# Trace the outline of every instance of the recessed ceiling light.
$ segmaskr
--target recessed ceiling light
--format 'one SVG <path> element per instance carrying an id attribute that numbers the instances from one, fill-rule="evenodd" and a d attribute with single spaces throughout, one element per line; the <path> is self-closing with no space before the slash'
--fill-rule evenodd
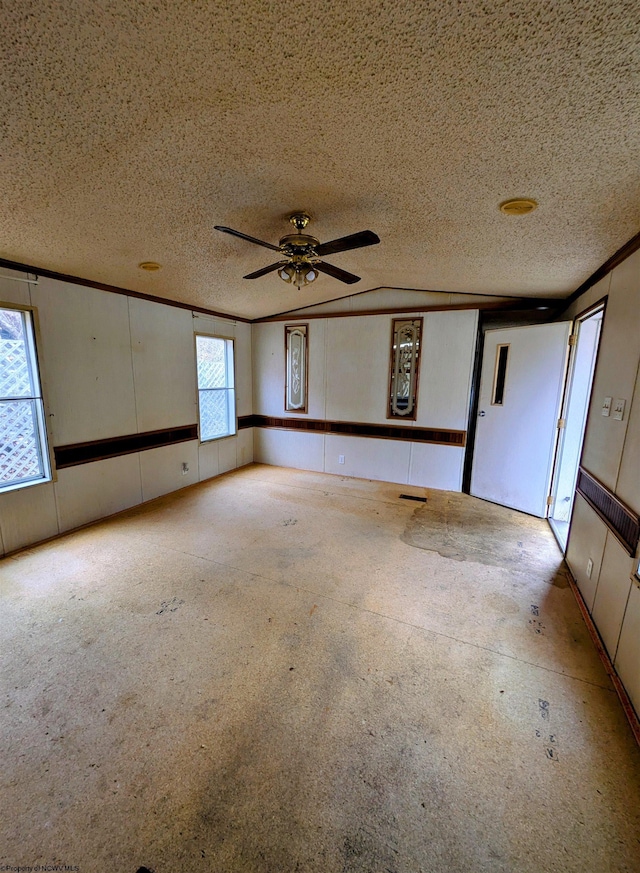
<path id="1" fill-rule="evenodd" d="M 162 267 L 159 263 L 151 261 L 142 262 L 138 265 L 140 269 L 150 272 L 158 271 Z"/>
<path id="2" fill-rule="evenodd" d="M 516 198 L 505 201 L 501 203 L 499 208 L 504 214 L 511 215 L 524 215 L 528 214 L 536 209 L 538 204 L 535 200 L 526 198 Z"/>

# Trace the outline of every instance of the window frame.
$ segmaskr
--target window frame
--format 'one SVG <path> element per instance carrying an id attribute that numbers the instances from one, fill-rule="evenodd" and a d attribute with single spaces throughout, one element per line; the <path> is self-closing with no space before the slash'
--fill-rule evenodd
<path id="1" fill-rule="evenodd" d="M 391 318 L 390 360 L 387 403 L 387 419 L 399 421 L 416 421 L 418 412 L 419 387 L 421 363 L 421 355 L 424 338 L 424 318 L 420 315 Z M 394 409 L 394 392 L 398 353 L 395 346 L 396 333 L 406 324 L 410 324 L 417 332 L 417 347 L 413 356 L 414 364 L 412 374 L 413 391 L 411 396 L 412 406 L 411 410 L 404 415 Z"/>
<path id="2" fill-rule="evenodd" d="M 198 435 L 199 443 L 203 445 L 237 436 L 238 431 L 238 421 L 236 387 L 236 366 L 235 337 L 227 336 L 216 333 L 211 333 L 204 331 L 194 331 L 194 346 L 196 389 L 196 399 L 198 415 Z M 215 389 L 200 389 L 198 375 L 198 337 L 225 341 L 226 351 L 231 347 L 232 357 L 232 386 L 228 387 L 228 351 L 225 352 L 225 377 L 226 387 Z M 233 430 L 227 433 L 203 439 L 202 434 L 202 428 L 200 398 L 200 391 L 211 391 L 211 390 L 232 392 L 233 401 L 233 415 L 228 418 L 233 421 Z"/>
<path id="3" fill-rule="evenodd" d="M 309 323 L 297 323 L 295 324 L 285 324 L 284 329 L 285 361 L 284 411 L 293 414 L 308 414 L 309 405 L 308 394 L 309 350 Z M 299 407 L 294 407 L 289 404 L 289 389 L 291 380 L 290 341 L 291 336 L 295 331 L 304 336 L 303 375 L 303 390 L 304 404 Z"/>
<path id="4" fill-rule="evenodd" d="M 30 487 L 45 484 L 56 480 L 52 441 L 46 404 L 44 381 L 41 369 L 39 350 L 41 343 L 37 307 L 17 303 L 0 301 L 0 309 L 17 312 L 22 314 L 26 341 L 27 358 L 32 386 L 36 389 L 34 395 L 27 397 L 15 398 L 16 400 L 31 401 L 35 406 L 36 435 L 37 445 L 42 471 L 42 475 L 4 485 L 0 481 L 0 495 Z M 9 400 L 13 398 L 1 396 L 0 401 Z"/>
<path id="5" fill-rule="evenodd" d="M 506 393 L 507 379 L 511 353 L 510 348 L 511 343 L 502 343 L 497 345 L 494 367 L 494 372 L 491 395 L 491 406 L 498 406 L 503 407 Z M 502 366 L 503 360 L 502 351 L 506 349 L 504 356 L 504 366 Z"/>

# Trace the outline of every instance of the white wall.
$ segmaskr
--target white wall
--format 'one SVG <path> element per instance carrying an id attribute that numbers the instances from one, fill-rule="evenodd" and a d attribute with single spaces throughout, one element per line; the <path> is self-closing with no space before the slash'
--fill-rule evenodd
<path id="1" fill-rule="evenodd" d="M 467 429 L 470 388 L 478 318 L 477 310 L 415 313 L 424 317 L 417 415 L 415 423 L 387 419 L 392 314 L 309 319 L 309 418 L 324 420 L 460 430 Z M 461 447 L 365 437 L 314 433 L 291 430 L 256 428 L 254 436 L 254 459 L 264 463 L 450 490 L 461 489 L 464 451 Z M 284 412 L 285 345 L 284 340 L 285 321 L 253 324 L 254 414 L 283 418 L 301 418 L 301 414 Z M 339 455 L 344 455 L 345 464 L 338 464 Z M 292 318 L 290 324 L 305 321 Z"/>
<path id="2" fill-rule="evenodd" d="M 640 513 L 640 253 L 638 250 L 574 303 L 563 317 L 573 317 L 602 297 L 608 295 L 582 457 L 582 466 L 611 490 L 636 513 Z M 636 708 L 640 714 L 640 591 L 633 573 L 638 556 L 630 557 L 587 502 L 577 495 L 569 536 L 567 561 L 611 659 Z M 607 396 L 626 400 L 626 410 L 622 421 L 600 415 L 603 399 Z M 586 576 L 589 559 L 594 562 L 591 576 Z"/>
<path id="3" fill-rule="evenodd" d="M 198 419 L 194 332 L 208 333 L 235 338 L 237 415 L 250 415 L 252 410 L 251 328 L 248 324 L 203 316 L 184 309 L 41 277 L 37 286 L 0 278 L 0 302 L 34 307 L 39 332 L 38 351 L 51 446 L 59 446 L 197 423 Z M 250 428 L 234 436 L 202 445 L 195 440 L 54 471 L 54 481 L 0 494 L 0 546 L 4 554 L 250 462 L 253 456 L 253 436 Z M 2 275 L 25 276 L 2 268 Z M 183 462 L 190 467 L 185 475 L 182 471 Z"/>

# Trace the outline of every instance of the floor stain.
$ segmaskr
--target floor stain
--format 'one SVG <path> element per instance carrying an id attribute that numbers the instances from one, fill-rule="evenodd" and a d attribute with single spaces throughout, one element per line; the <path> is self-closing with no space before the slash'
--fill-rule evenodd
<path id="1" fill-rule="evenodd" d="M 517 602 L 512 598 L 498 592 L 494 592 L 484 596 L 483 600 L 486 605 L 502 615 L 507 614 L 515 614 L 519 612 L 520 608 Z"/>
<path id="2" fill-rule="evenodd" d="M 396 864 L 397 849 L 372 829 L 361 827 L 355 834 L 347 836 L 344 840 L 342 850 L 344 861 L 342 873 L 371 873 L 371 871 L 380 871 L 380 873 L 396 873 L 397 869 Z"/>
<path id="3" fill-rule="evenodd" d="M 452 492 L 432 491 L 426 504 L 416 508 L 409 520 L 401 537 L 404 542 L 412 547 L 436 552 L 443 557 L 458 561 L 470 561 L 517 571 L 542 573 L 546 575 L 546 582 L 560 588 L 568 587 L 568 582 L 558 547 L 545 520 L 463 494 Z"/>
<path id="4" fill-rule="evenodd" d="M 167 613 L 167 612 L 172 613 L 176 612 L 185 602 L 184 600 L 175 597 L 170 600 L 164 601 L 160 604 L 160 608 L 155 614 L 160 615 Z"/>

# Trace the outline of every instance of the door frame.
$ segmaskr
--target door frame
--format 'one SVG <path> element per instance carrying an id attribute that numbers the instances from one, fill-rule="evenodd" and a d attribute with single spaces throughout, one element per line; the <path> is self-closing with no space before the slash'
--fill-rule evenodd
<path id="1" fill-rule="evenodd" d="M 484 355 L 485 335 L 488 330 L 539 325 L 555 321 L 559 314 L 558 310 L 545 306 L 536 311 L 499 311 L 481 310 L 479 314 L 477 335 L 471 382 L 466 442 L 461 491 L 466 494 L 470 494 L 473 460 L 475 448 L 480 392 L 480 384 Z"/>
<path id="2" fill-rule="evenodd" d="M 470 489 L 477 425 L 481 377 L 484 353 L 485 335 L 488 330 L 548 323 L 557 319 L 562 315 L 562 310 L 552 310 L 551 312 L 539 313 L 537 318 L 530 312 L 496 312 L 481 310 L 479 314 L 477 336 L 471 383 L 466 446 L 463 466 L 462 493 L 470 494 Z M 575 331 L 575 324 L 602 306 L 603 309 L 603 330 L 609 295 L 605 295 L 572 317 L 572 335 Z M 567 364 L 561 407 L 562 415 L 567 410 L 569 379 L 575 346 L 572 346 Z M 601 348 L 601 342 L 599 342 L 594 368 L 593 377 L 588 402 L 590 406 L 597 374 Z M 552 484 L 556 470 L 560 442 L 556 438 L 556 443 L 552 473 Z M 575 506 L 575 493 L 569 525 L 568 539 L 571 534 L 571 528 Z M 584 433 L 578 467 L 582 465 L 584 450 Z M 588 422 L 588 413 L 585 425 L 585 433 Z M 554 535 L 553 528 L 549 525 Z"/>
<path id="3" fill-rule="evenodd" d="M 581 445 L 577 465 L 576 473 L 580 470 L 584 452 L 585 435 L 588 424 L 589 414 L 597 372 L 608 299 L 608 294 L 591 304 L 573 317 L 571 335 L 577 337 L 576 341 L 571 347 L 565 377 L 565 381 L 561 406 L 561 417 L 566 419 L 571 395 L 572 380 L 579 335 L 575 333 L 577 325 L 595 314 L 598 310 L 602 310 L 602 320 L 589 391 L 586 403 L 586 413 L 581 438 Z M 567 535 L 567 543 L 563 546 L 556 531 L 549 520 L 550 511 L 552 507 L 548 507 L 547 520 L 560 549 L 564 555 L 567 549 L 576 501 L 576 487 L 574 483 L 573 489 L 572 504 Z M 554 489 L 559 465 L 561 461 L 561 454 L 563 442 L 559 435 L 556 445 L 551 480 L 551 495 L 554 495 Z"/>

